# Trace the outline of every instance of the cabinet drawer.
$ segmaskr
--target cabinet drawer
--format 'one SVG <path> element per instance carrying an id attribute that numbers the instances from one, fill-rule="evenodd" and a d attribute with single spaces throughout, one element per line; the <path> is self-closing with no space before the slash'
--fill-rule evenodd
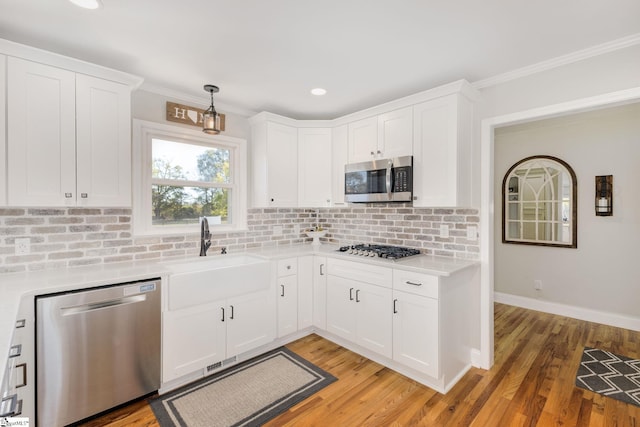
<path id="1" fill-rule="evenodd" d="M 414 294 L 437 299 L 439 296 L 439 280 L 438 276 L 431 275 L 402 270 L 394 269 L 393 274 L 393 287 L 394 289 Z"/>
<path id="2" fill-rule="evenodd" d="M 358 262 L 348 261 L 330 258 L 328 262 L 327 274 L 344 278 L 386 287 L 390 289 L 392 281 L 392 272 L 391 268 L 383 267 L 374 265 L 364 262 Z"/>
<path id="3" fill-rule="evenodd" d="M 297 258 L 293 257 L 284 259 L 278 261 L 278 277 L 292 275 L 297 274 Z"/>

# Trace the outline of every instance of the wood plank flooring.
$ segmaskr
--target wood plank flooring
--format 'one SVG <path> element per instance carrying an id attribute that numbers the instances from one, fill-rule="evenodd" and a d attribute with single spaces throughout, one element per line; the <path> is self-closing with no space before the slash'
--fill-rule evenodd
<path id="1" fill-rule="evenodd" d="M 606 326 L 500 304 L 495 304 L 495 366 L 488 371 L 472 368 L 448 394 L 442 395 L 316 335 L 309 336 L 288 345 L 290 349 L 338 378 L 336 382 L 269 422 L 266 426 L 528 426 L 621 426 L 640 427 L 640 408 L 575 387 L 575 375 L 584 346 L 595 347 L 633 358 L 640 358 L 640 332 Z M 85 427 L 158 426 L 154 416 L 146 401 L 140 401 L 84 424 Z"/>

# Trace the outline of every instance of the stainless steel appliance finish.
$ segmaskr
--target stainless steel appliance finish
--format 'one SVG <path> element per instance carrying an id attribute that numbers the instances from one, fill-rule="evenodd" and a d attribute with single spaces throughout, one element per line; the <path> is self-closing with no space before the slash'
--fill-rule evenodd
<path id="1" fill-rule="evenodd" d="M 37 406 L 36 421 L 38 426 L 63 426 L 80 420 L 157 390 L 160 385 L 161 325 L 160 284 L 158 280 L 121 284 L 105 287 L 36 297 L 36 384 Z"/>
<path id="2" fill-rule="evenodd" d="M 404 156 L 390 159 L 382 159 L 345 165 L 345 202 L 395 202 L 412 201 L 413 175 L 413 156 Z"/>
<path id="3" fill-rule="evenodd" d="M 416 249 L 405 247 L 387 245 L 365 244 L 358 244 L 356 245 L 340 247 L 339 251 L 354 255 L 370 257 L 379 257 L 387 259 L 394 260 L 420 254 L 421 252 Z"/>

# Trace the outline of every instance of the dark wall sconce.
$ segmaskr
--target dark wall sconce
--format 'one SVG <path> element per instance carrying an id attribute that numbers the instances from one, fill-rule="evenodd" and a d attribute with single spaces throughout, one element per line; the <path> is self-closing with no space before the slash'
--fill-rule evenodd
<path id="1" fill-rule="evenodd" d="M 613 212 L 613 175 L 595 176 L 595 210 L 596 216 L 612 216 Z"/>

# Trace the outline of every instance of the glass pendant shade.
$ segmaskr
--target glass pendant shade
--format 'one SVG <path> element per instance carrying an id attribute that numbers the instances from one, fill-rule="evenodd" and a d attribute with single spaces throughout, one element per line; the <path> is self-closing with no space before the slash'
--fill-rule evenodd
<path id="1" fill-rule="evenodd" d="M 213 94 L 219 92 L 219 87 L 212 85 L 205 85 L 204 88 L 205 91 L 210 92 L 211 96 L 211 104 L 209 108 L 203 113 L 203 132 L 209 134 L 220 134 L 220 116 L 216 111 L 214 105 L 213 98 Z"/>

